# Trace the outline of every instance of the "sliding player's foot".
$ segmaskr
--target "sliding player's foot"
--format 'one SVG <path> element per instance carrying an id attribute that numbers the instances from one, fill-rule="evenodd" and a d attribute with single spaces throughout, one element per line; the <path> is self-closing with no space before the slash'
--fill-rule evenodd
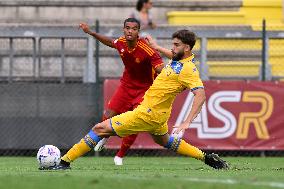
<path id="1" fill-rule="evenodd" d="M 71 163 L 61 160 L 59 165 L 53 167 L 49 170 L 64 170 L 71 169 L 70 164 Z"/>
<path id="2" fill-rule="evenodd" d="M 116 156 L 115 155 L 114 160 L 115 165 L 123 165 L 123 158 Z"/>
<path id="3" fill-rule="evenodd" d="M 213 154 L 206 154 L 205 157 L 205 164 L 206 164 L 216 169 L 229 169 L 229 167 L 227 163 L 225 162 L 227 161 L 222 160 L 217 154 L 211 153 Z"/>
<path id="4" fill-rule="evenodd" d="M 108 139 L 109 138 L 104 138 L 100 140 L 94 148 L 94 151 L 98 151 L 98 152 L 103 150 L 104 149 L 104 145 L 105 145 Z"/>

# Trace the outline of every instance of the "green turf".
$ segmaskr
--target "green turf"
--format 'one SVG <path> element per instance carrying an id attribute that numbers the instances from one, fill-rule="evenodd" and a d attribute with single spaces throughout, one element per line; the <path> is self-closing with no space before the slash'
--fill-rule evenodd
<path id="1" fill-rule="evenodd" d="M 190 158 L 180 157 L 127 157 L 124 162 L 125 166 L 114 166 L 111 157 L 87 157 L 81 158 L 72 164 L 72 170 L 64 171 L 38 171 L 36 158 L 16 157 L 2 157 L 0 160 L 0 189 L 17 189 L 21 188 L 34 189 L 52 188 L 65 189 L 77 188 L 84 189 L 97 189 L 101 188 L 114 189 L 122 188 L 125 189 L 174 189 L 194 188 L 203 189 L 207 188 L 220 189 L 255 188 L 259 189 L 266 188 L 284 188 L 284 158 L 249 158 L 245 157 L 235 158 L 224 158 L 230 163 L 231 169 L 227 171 L 216 171 L 196 160 Z"/>

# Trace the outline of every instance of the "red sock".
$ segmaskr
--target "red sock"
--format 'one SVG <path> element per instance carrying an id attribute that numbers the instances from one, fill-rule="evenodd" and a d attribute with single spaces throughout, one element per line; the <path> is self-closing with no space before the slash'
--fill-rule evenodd
<path id="1" fill-rule="evenodd" d="M 138 135 L 134 134 L 123 138 L 120 150 L 117 152 L 116 156 L 123 158 L 128 150 L 129 150 L 131 146 L 134 142 L 136 140 L 137 136 Z"/>

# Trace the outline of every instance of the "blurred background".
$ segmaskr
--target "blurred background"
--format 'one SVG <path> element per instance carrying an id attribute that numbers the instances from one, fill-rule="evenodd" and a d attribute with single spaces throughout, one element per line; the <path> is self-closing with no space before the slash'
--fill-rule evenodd
<path id="1" fill-rule="evenodd" d="M 51 144 L 65 151 L 86 134 L 93 124 L 101 120 L 105 104 L 117 86 L 124 67 L 116 50 L 105 46 L 78 29 L 79 22 L 86 22 L 91 25 L 93 30 L 116 39 L 122 35 L 123 22 L 135 8 L 136 1 L 132 0 L 9 0 L 0 0 L 0 146 L 0 155 L 34 155 L 42 145 Z M 203 107 L 202 112 L 188 131 L 184 135 L 185 139 L 206 151 L 215 151 L 230 155 L 253 155 L 260 156 L 284 154 L 284 140 L 282 136 L 284 132 L 284 119 L 282 115 L 284 108 L 283 98 L 284 90 L 284 39 L 283 0 L 153 0 L 152 17 L 157 27 L 141 31 L 150 34 L 164 47 L 171 48 L 171 34 L 180 29 L 188 29 L 197 33 L 198 41 L 195 47 L 196 63 L 206 86 L 207 104 Z M 173 155 L 153 143 L 149 136 L 141 135 L 132 147 L 129 155 Z M 175 103 L 169 124 L 170 132 L 173 125 L 182 121 L 186 114 L 186 109 L 190 107 L 191 95 L 185 92 L 179 96 Z M 108 149 L 93 155 L 112 155 L 120 145 L 119 139 L 113 138 L 107 146 Z M 169 61 L 164 57 L 164 63 Z"/>

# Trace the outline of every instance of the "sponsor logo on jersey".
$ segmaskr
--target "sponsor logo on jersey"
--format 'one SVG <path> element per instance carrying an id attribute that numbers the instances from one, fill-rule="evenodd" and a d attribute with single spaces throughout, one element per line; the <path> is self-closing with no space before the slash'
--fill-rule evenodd
<path id="1" fill-rule="evenodd" d="M 121 126 L 123 124 L 118 121 L 116 121 L 115 124 Z"/>
<path id="2" fill-rule="evenodd" d="M 183 66 L 183 64 L 177 61 L 172 61 L 171 63 L 171 67 L 176 74 L 179 74 Z"/>

